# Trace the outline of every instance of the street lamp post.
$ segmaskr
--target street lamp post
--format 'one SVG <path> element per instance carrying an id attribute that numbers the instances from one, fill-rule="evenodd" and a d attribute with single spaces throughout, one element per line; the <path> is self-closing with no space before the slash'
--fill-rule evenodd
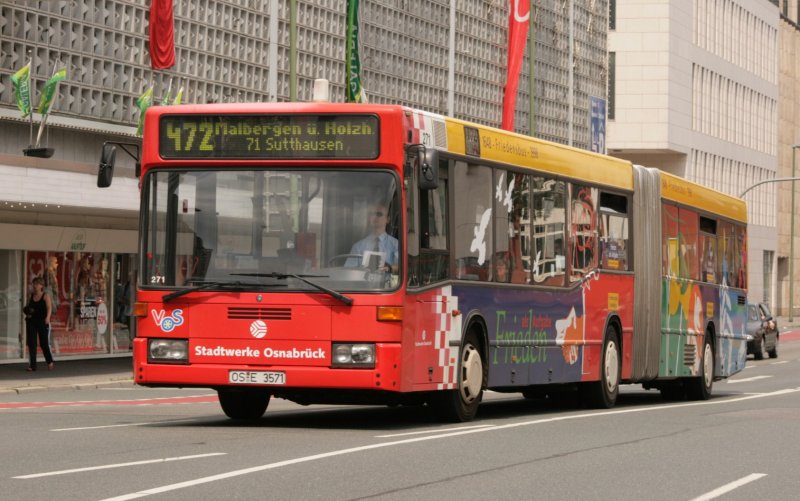
<path id="1" fill-rule="evenodd" d="M 788 321 L 793 322 L 794 296 L 794 237 L 795 233 L 794 229 L 795 221 L 795 181 L 793 178 L 791 189 L 790 222 L 790 246 L 789 269 L 789 310 Z M 800 144 L 796 144 L 792 146 L 792 178 L 796 177 L 796 154 L 797 148 L 800 148 Z"/>
<path id="2" fill-rule="evenodd" d="M 796 149 L 800 148 L 800 144 L 792 145 L 792 177 L 773 178 L 760 181 L 746 188 L 739 196 L 739 198 L 744 198 L 746 194 L 755 188 L 764 184 L 768 184 L 791 181 L 792 185 L 791 201 L 790 228 L 789 275 L 789 306 L 788 321 L 793 322 L 794 280 L 794 225 L 795 203 L 795 181 L 799 181 L 800 177 L 796 177 Z"/>

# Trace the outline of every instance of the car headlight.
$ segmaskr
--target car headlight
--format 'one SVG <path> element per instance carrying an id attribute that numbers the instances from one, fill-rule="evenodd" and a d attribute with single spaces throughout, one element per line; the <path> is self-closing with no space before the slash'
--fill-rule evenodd
<path id="1" fill-rule="evenodd" d="M 333 356 L 332 367 L 367 368 L 374 368 L 375 364 L 375 345 L 368 343 L 333 343 Z"/>
<path id="2" fill-rule="evenodd" d="M 188 363 L 188 340 L 184 339 L 150 339 L 148 345 L 148 362 L 184 363 Z"/>

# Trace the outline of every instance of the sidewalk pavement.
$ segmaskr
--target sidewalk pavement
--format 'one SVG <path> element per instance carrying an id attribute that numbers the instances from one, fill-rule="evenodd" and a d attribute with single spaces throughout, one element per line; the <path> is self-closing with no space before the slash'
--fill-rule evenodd
<path id="1" fill-rule="evenodd" d="M 56 357 L 53 370 L 48 370 L 46 363 L 41 359 L 37 364 L 37 372 L 26 372 L 27 363 L 9 364 L 0 365 L 0 394 L 9 393 L 23 393 L 39 391 L 47 389 L 94 389 L 99 387 L 128 386 L 133 385 L 131 354 L 119 357 L 90 359 L 60 359 Z"/>
<path id="2" fill-rule="evenodd" d="M 777 316 L 776 319 L 778 326 L 781 331 L 788 330 L 800 330 L 800 317 L 794 316 L 791 323 L 787 316 Z"/>
<path id="3" fill-rule="evenodd" d="M 56 359 L 53 371 L 48 370 L 43 360 L 38 361 L 38 370 L 34 372 L 26 372 L 27 363 L 9 364 L 0 364 L 0 393 L 22 393 L 62 388 L 67 389 L 90 389 L 113 386 L 121 387 L 133 385 L 132 368 L 132 360 L 130 354 L 118 357 L 91 359 Z M 795 317 L 791 323 L 787 317 L 776 317 L 781 333 L 792 330 L 797 332 L 785 335 L 787 341 L 800 340 L 800 317 Z"/>

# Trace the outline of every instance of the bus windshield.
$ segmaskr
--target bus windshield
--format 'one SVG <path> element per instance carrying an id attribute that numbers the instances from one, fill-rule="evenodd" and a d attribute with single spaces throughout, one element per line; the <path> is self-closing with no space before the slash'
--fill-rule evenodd
<path id="1" fill-rule="evenodd" d="M 397 177 L 389 171 L 285 169 L 263 170 L 232 169 L 219 170 L 152 170 L 144 180 L 142 231 L 143 253 L 141 284 L 144 288 L 180 288 L 202 286 L 202 290 L 214 290 L 214 282 L 229 290 L 232 284 L 256 291 L 262 284 L 265 291 L 319 291 L 318 286 L 342 292 L 394 290 L 399 285 L 401 237 L 400 203 Z"/>

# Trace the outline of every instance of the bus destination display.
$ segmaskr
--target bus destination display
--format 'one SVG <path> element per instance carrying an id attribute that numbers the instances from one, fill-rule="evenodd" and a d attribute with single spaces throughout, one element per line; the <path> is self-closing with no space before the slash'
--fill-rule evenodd
<path id="1" fill-rule="evenodd" d="M 162 158 L 177 159 L 224 159 L 231 158 L 246 159 L 251 158 L 274 159 L 376 159 L 379 153 L 379 141 L 378 118 L 373 115 L 164 115 L 160 119 L 159 151 Z"/>

